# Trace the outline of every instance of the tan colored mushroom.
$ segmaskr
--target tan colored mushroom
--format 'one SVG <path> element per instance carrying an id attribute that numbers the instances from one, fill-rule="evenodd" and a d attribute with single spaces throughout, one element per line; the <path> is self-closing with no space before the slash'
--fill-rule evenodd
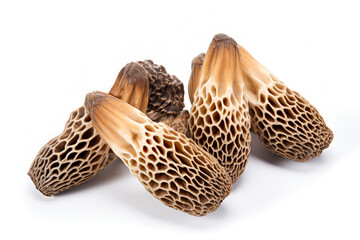
<path id="1" fill-rule="evenodd" d="M 199 80 L 196 80 L 196 76 L 190 81 L 195 81 L 191 91 L 189 95 L 194 95 L 194 100 L 190 112 L 189 127 L 191 137 L 196 143 L 214 156 L 226 169 L 233 182 L 237 180 L 243 172 L 249 156 L 250 148 L 250 117 L 248 111 L 248 103 L 244 96 L 244 84 L 241 67 L 240 54 L 235 41 L 229 37 L 223 34 L 217 34 L 213 39 L 205 56 Z"/>
<path id="2" fill-rule="evenodd" d="M 245 95 L 248 100 L 250 109 L 252 131 L 258 136 L 263 144 L 272 152 L 282 157 L 297 161 L 306 161 L 320 155 L 330 144 L 333 138 L 333 133 L 326 125 L 322 117 L 314 106 L 313 106 L 297 92 L 291 90 L 273 74 L 266 68 L 258 62 L 242 47 L 238 45 L 241 56 L 242 71 L 245 83 Z M 192 84 L 196 84 L 198 80 L 192 72 L 193 78 L 189 78 Z M 202 64 L 201 58 L 197 57 L 197 68 Z M 190 100 L 195 93 L 193 91 L 189 91 Z M 195 68 L 192 68 L 193 73 Z"/>
<path id="3" fill-rule="evenodd" d="M 279 81 L 277 77 L 261 64 L 254 59 L 244 48 L 238 45 L 239 50 L 242 57 L 242 67 L 245 84 L 245 95 L 249 102 L 251 119 L 252 125 L 252 129 L 266 147 L 272 152 L 286 158 L 297 161 L 305 161 L 318 156 L 329 146 L 333 138 L 333 132 L 328 128 L 319 112 L 304 98 L 298 93 L 289 89 L 283 82 Z"/>
<path id="4" fill-rule="evenodd" d="M 163 123 L 157 123 L 152 121 L 144 114 L 130 105 L 105 93 L 94 92 L 87 95 L 85 105 L 89 112 L 94 126 L 97 131 L 118 157 L 120 157 L 133 175 L 137 177 L 146 190 L 163 203 L 168 206 L 192 215 L 203 216 L 217 209 L 223 200 L 231 192 L 231 179 L 218 161 L 185 136 L 175 131 Z"/>
<path id="5" fill-rule="evenodd" d="M 144 112 L 147 110 L 147 107 L 151 93 L 149 90 L 149 84 L 147 71 L 139 63 L 133 62 L 124 66 L 119 73 L 114 84 L 111 89 L 109 93 L 111 95 L 122 100 Z"/>
<path id="6" fill-rule="evenodd" d="M 191 69 L 192 69 L 188 84 L 188 91 L 191 104 L 194 102 L 194 94 L 199 84 L 199 82 L 201 75 L 201 73 L 202 65 L 206 54 L 202 53 L 198 55 L 192 60 Z"/>
<path id="7" fill-rule="evenodd" d="M 102 170 L 113 160 L 117 158 L 112 152 L 107 144 L 101 138 L 93 127 L 90 116 L 83 106 L 72 112 L 68 120 L 62 133 L 48 142 L 39 152 L 32 164 L 28 173 L 38 190 L 46 196 L 51 196 L 77 185 L 90 179 Z M 147 109 L 149 83 L 145 69 L 139 63 L 128 63 L 120 72 L 115 83 L 109 93 L 123 100 L 144 111 Z"/>

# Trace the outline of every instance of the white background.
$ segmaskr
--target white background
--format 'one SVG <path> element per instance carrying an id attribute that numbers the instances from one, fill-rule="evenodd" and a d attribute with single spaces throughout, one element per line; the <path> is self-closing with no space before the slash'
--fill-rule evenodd
<path id="1" fill-rule="evenodd" d="M 360 115 L 359 97 L 360 41 L 360 18 L 358 1 L 232 1 L 216 1 L 163 2 L 151 1 L 57 1 L 0 1 L 0 9 L 1 157 L 0 239 L 7 239 L 185 239 L 313 239 L 359 239 L 360 211 L 359 202 L 360 168 L 359 131 Z M 233 191 L 217 211 L 204 217 L 194 217 L 169 208 L 148 194 L 120 161 L 114 163 L 92 180 L 55 197 L 48 198 L 38 192 L 26 173 L 38 151 L 48 140 L 60 133 L 71 111 L 82 105 L 86 93 L 96 90 L 108 91 L 121 68 L 128 62 L 149 59 L 166 67 L 169 73 L 174 74 L 183 81 L 186 89 L 192 57 L 206 50 L 213 36 L 220 31 L 232 37 L 292 89 L 298 91 L 318 109 L 335 135 L 333 143 L 321 156 L 306 163 L 300 163 L 280 158 L 268 152 L 254 136 L 251 155 L 245 173 L 233 187 Z M 186 94 L 186 108 L 191 108 Z"/>

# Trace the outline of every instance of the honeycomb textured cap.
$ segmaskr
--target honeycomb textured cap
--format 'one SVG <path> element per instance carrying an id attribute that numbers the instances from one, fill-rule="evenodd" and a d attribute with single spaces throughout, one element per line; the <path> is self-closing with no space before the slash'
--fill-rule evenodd
<path id="1" fill-rule="evenodd" d="M 137 177 L 146 190 L 163 203 L 168 206 L 192 215 L 203 216 L 217 209 L 223 200 L 231 192 L 231 180 L 227 173 L 214 157 L 207 153 L 184 135 L 175 131 L 163 123 L 156 123 L 152 121 L 142 113 L 128 104 L 105 93 L 96 92 L 88 95 L 85 105 L 89 110 L 94 126 L 99 132 L 102 137 L 109 145 L 116 155 L 120 157 L 133 175 Z"/>
<path id="2" fill-rule="evenodd" d="M 161 65 L 154 64 L 152 60 L 147 60 L 143 61 L 138 61 L 139 64 L 143 66 L 146 70 L 148 74 L 149 78 L 149 89 L 150 93 L 148 106 L 146 112 L 158 112 L 157 117 L 162 116 L 172 115 L 176 115 L 180 113 L 184 107 L 184 88 L 183 84 L 176 76 L 168 74 L 165 68 Z"/>
<path id="3" fill-rule="evenodd" d="M 96 132 L 92 125 L 91 119 L 83 106 L 72 112 L 63 132 L 43 146 L 33 162 L 28 173 L 38 190 L 47 196 L 52 196 L 88 180 L 95 176 L 117 157 Z M 113 95 L 144 111 L 147 110 L 149 84 L 147 74 L 144 68 L 138 63 L 128 63 L 120 72 L 113 87 L 109 92 Z"/>
<path id="4" fill-rule="evenodd" d="M 194 92 L 194 101 L 190 111 L 189 128 L 190 136 L 196 143 L 214 156 L 225 168 L 234 183 L 244 171 L 250 152 L 250 119 L 248 105 L 244 95 L 244 86 L 241 69 L 240 54 L 237 48 L 235 41 L 228 37 L 216 35 L 213 40 L 205 56 L 198 82 L 197 88 Z"/>
<path id="5" fill-rule="evenodd" d="M 324 149 L 328 148 L 333 138 L 333 133 L 326 125 L 323 118 L 316 109 L 304 98 L 298 93 L 291 90 L 265 67 L 258 62 L 242 47 L 238 46 L 242 56 L 243 75 L 245 82 L 245 93 L 246 97 L 249 101 L 252 129 L 266 147 L 272 152 L 285 158 L 297 161 L 306 161 L 320 155 Z"/>
<path id="6" fill-rule="evenodd" d="M 92 126 L 90 117 L 83 106 L 72 112 L 68 120 L 62 133 L 48 142 L 40 151 L 33 162 L 28 173 L 38 190 L 46 196 L 51 196 L 84 182 L 92 178 L 114 159 L 114 155 L 109 152 L 109 148 Z"/>

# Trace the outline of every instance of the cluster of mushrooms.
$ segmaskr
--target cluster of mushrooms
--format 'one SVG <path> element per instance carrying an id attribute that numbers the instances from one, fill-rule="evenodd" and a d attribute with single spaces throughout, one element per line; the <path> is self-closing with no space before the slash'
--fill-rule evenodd
<path id="1" fill-rule="evenodd" d="M 192 215 L 203 216 L 216 210 L 224 199 L 230 194 L 232 184 L 236 182 L 244 171 L 249 157 L 251 136 L 250 131 L 254 132 L 268 149 L 275 154 L 296 161 L 306 161 L 320 155 L 323 150 L 329 146 L 333 138 L 333 134 L 315 108 L 297 92 L 291 90 L 266 68 L 254 59 L 246 50 L 227 35 L 217 34 L 213 39 L 206 54 L 200 54 L 192 60 L 192 70 L 188 87 L 189 96 L 192 104 L 190 112 L 184 110 L 184 88 L 182 83 L 177 77 L 168 74 L 164 67 L 155 64 L 150 60 L 129 63 L 120 72 L 109 93 L 95 91 L 87 94 L 84 105 L 72 112 L 63 132 L 42 147 L 32 164 L 28 173 L 38 190 L 46 196 L 52 196 L 91 179 L 114 160 L 120 158 L 149 193 L 166 205 Z"/>

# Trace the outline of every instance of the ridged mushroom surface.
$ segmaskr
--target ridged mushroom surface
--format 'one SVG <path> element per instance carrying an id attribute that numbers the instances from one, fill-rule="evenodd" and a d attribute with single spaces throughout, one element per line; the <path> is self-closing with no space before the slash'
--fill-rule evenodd
<path id="1" fill-rule="evenodd" d="M 290 89 L 266 68 L 257 61 L 242 47 L 238 45 L 242 58 L 242 67 L 245 84 L 245 95 L 249 102 L 252 129 L 266 147 L 272 152 L 285 158 L 297 161 L 306 161 L 320 155 L 324 149 L 328 148 L 333 138 L 333 133 L 326 125 L 323 118 L 319 113 L 315 107 L 310 104 L 307 100 L 298 93 Z"/>
<path id="2" fill-rule="evenodd" d="M 146 60 L 144 61 L 138 61 L 146 70 L 148 74 L 149 78 L 149 88 L 150 96 L 148 105 L 146 113 L 153 121 L 159 122 L 161 118 L 166 116 L 179 114 L 183 110 L 184 106 L 184 88 L 183 84 L 176 76 L 168 74 L 164 66 L 155 64 L 150 60 Z"/>
<path id="3" fill-rule="evenodd" d="M 231 192 L 231 180 L 223 167 L 209 154 L 184 135 L 175 131 L 163 123 L 157 123 L 152 121 L 145 115 L 130 105 L 107 94 L 99 92 L 95 92 L 87 95 L 85 104 L 89 111 L 95 128 L 117 156 L 121 158 L 130 171 L 152 195 L 168 206 L 192 215 L 203 216 L 217 209 L 225 197 Z"/>
<path id="4" fill-rule="evenodd" d="M 109 154 L 110 149 L 97 133 L 92 126 L 90 116 L 86 111 L 84 105 L 71 113 L 64 130 L 59 136 L 54 138 L 44 145 L 33 162 L 28 173 L 38 190 L 47 196 L 51 196 L 86 181 L 90 179 L 103 169 L 109 163 L 116 158 L 113 154 Z"/>
<path id="5" fill-rule="evenodd" d="M 193 90 L 188 94 L 194 96 L 194 101 L 190 110 L 189 129 L 191 137 L 196 143 L 214 156 L 226 169 L 233 182 L 237 180 L 244 171 L 249 156 L 250 148 L 250 120 L 248 104 L 244 94 L 244 83 L 242 75 L 240 55 L 236 42 L 229 37 L 223 34 L 217 34 L 213 39 L 205 56 L 198 82 L 195 75 L 191 81 L 195 81 L 192 88 Z"/>
<path id="6" fill-rule="evenodd" d="M 37 189 L 46 196 L 51 196 L 75 186 L 92 178 L 103 169 L 112 161 L 117 158 L 92 126 L 91 118 L 83 106 L 72 112 L 68 120 L 62 133 L 48 142 L 39 152 L 31 165 L 28 174 L 34 183 Z M 147 74 L 144 68 L 137 63 L 129 63 L 121 70 L 117 80 L 109 93 L 145 111 L 147 107 L 148 97 L 148 83 Z"/>

